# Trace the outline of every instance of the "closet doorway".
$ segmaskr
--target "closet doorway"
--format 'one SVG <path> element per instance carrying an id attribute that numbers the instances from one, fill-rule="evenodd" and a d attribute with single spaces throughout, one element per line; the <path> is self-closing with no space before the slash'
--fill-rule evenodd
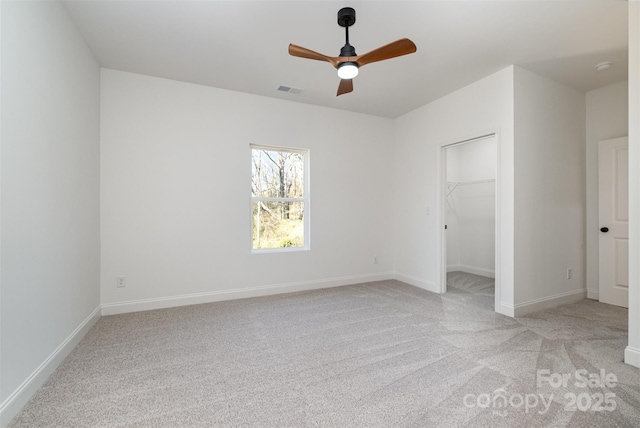
<path id="1" fill-rule="evenodd" d="M 495 133 L 443 147 L 443 168 L 444 172 L 443 207 L 444 233 L 443 244 L 444 292 L 464 294 L 465 300 L 476 306 L 495 311 L 496 291 L 496 209 L 497 179 L 497 139 Z"/>

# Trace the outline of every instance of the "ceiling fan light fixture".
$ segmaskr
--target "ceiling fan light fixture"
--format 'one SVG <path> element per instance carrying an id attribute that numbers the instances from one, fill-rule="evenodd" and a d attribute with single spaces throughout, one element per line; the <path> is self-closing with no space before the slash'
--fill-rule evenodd
<path id="1" fill-rule="evenodd" d="M 351 79 L 355 78 L 358 74 L 359 70 L 357 63 L 353 62 L 342 62 L 338 67 L 338 76 L 342 79 Z"/>

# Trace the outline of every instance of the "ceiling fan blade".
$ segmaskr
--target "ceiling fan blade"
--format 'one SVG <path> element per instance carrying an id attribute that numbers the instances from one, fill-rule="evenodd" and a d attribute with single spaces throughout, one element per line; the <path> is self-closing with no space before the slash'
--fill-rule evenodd
<path id="1" fill-rule="evenodd" d="M 338 89 L 337 93 L 337 97 L 343 94 L 348 93 L 353 91 L 353 83 L 352 79 L 341 79 Z"/>
<path id="2" fill-rule="evenodd" d="M 337 62 L 335 58 L 319 53 L 303 47 L 292 44 L 290 44 L 288 50 L 289 54 L 296 57 L 305 58 L 314 60 L 325 61 L 331 63 L 335 67 L 337 66 Z"/>
<path id="3" fill-rule="evenodd" d="M 404 55 L 416 52 L 417 48 L 415 44 L 410 40 L 405 38 L 393 42 L 373 50 L 359 57 L 357 62 L 360 67 L 370 63 L 393 58 Z"/>

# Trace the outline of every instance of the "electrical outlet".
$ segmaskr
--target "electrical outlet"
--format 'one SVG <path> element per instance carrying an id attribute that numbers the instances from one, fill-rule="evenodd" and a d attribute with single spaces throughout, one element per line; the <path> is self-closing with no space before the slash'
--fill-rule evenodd
<path id="1" fill-rule="evenodd" d="M 124 288 L 125 286 L 125 276 L 119 275 L 120 276 L 116 276 L 116 287 L 119 288 Z"/>
<path id="2" fill-rule="evenodd" d="M 373 256 L 373 264 L 378 264 L 378 256 Z"/>
<path id="3" fill-rule="evenodd" d="M 567 280 L 573 279 L 572 278 L 572 269 L 570 268 L 568 269 L 567 270 L 567 274 L 566 276 Z"/>

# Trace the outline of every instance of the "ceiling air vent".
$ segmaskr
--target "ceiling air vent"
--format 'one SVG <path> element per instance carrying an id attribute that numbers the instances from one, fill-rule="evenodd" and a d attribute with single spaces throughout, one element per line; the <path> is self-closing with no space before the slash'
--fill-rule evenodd
<path id="1" fill-rule="evenodd" d="M 285 92 L 293 94 L 299 94 L 303 91 L 301 89 L 297 88 L 290 87 L 281 85 L 280 87 L 279 85 L 278 91 Z"/>

